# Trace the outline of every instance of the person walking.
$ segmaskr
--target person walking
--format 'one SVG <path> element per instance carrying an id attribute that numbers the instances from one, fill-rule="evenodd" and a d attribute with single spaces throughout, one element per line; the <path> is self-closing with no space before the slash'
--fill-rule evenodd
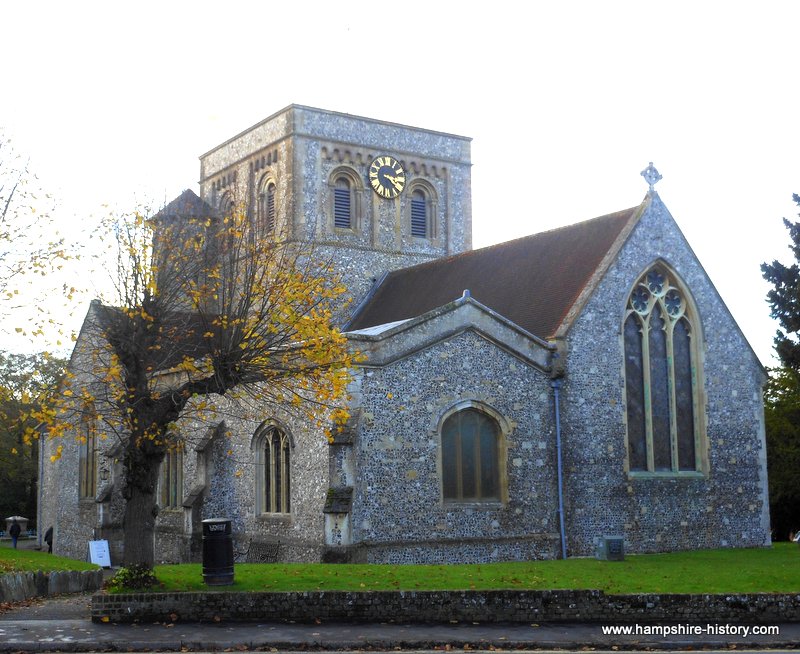
<path id="1" fill-rule="evenodd" d="M 44 536 L 44 540 L 48 547 L 48 553 L 52 553 L 53 539 L 53 528 L 51 525 L 46 531 Z"/>
<path id="2" fill-rule="evenodd" d="M 12 524 L 9 529 L 9 533 L 11 537 L 12 543 L 12 547 L 16 549 L 17 547 L 18 539 L 22 529 L 15 518 L 12 520 Z"/>

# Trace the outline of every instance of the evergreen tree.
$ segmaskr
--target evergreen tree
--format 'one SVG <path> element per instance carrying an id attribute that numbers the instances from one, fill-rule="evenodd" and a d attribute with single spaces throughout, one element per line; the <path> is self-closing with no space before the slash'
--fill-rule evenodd
<path id="1" fill-rule="evenodd" d="M 776 260 L 769 264 L 762 264 L 763 277 L 775 287 L 767 295 L 772 317 L 778 320 L 780 327 L 775 338 L 775 348 L 783 367 L 770 371 L 770 378 L 765 389 L 765 418 L 771 518 L 774 538 L 781 540 L 800 530 L 800 267 L 800 223 L 783 219 L 791 240 L 790 248 L 796 261 L 788 267 Z M 794 193 L 793 200 L 800 206 L 800 195 Z"/>
<path id="2" fill-rule="evenodd" d="M 775 340 L 776 351 L 783 365 L 800 374 L 800 343 L 797 336 L 800 331 L 800 265 L 800 222 L 794 222 L 784 219 L 784 223 L 789 231 L 791 241 L 790 248 L 796 261 L 788 267 L 776 260 L 770 264 L 764 263 L 761 267 L 764 278 L 774 286 L 767 295 L 772 317 L 778 320 L 782 328 L 778 330 Z M 800 207 L 800 195 L 794 193 L 793 199 Z"/>

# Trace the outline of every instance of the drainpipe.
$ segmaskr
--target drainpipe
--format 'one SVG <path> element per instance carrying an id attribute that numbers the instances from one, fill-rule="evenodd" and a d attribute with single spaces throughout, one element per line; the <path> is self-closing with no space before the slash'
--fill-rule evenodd
<path id="1" fill-rule="evenodd" d="M 561 386 L 561 378 L 556 378 L 551 381 L 551 386 L 554 392 L 554 397 L 553 395 L 556 432 L 557 464 L 558 506 L 562 558 L 567 559 L 566 538 L 564 511 L 562 456 L 560 410 L 559 393 Z"/>
<path id="2" fill-rule="evenodd" d="M 40 549 L 42 545 L 42 536 L 44 532 L 42 525 L 43 489 L 42 489 L 44 478 L 44 448 L 46 440 L 45 430 L 38 425 L 39 433 L 38 440 L 39 452 L 37 488 L 37 543 Z"/>

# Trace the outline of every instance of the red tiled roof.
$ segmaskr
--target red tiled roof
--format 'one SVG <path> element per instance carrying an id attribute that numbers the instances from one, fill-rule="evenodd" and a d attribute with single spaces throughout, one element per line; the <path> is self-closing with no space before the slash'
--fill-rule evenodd
<path id="1" fill-rule="evenodd" d="M 598 218 L 389 273 L 348 326 L 348 330 L 355 330 L 418 316 L 454 300 L 467 289 L 476 300 L 535 335 L 546 339 L 553 335 L 625 227 L 639 210 L 638 206 Z"/>

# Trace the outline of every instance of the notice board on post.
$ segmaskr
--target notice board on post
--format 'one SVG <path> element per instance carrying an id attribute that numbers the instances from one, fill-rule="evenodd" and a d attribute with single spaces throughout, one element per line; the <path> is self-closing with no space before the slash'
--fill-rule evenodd
<path id="1" fill-rule="evenodd" d="M 88 546 L 90 562 L 99 565 L 104 568 L 111 568 L 110 554 L 108 540 L 98 540 L 96 541 L 89 541 Z"/>

